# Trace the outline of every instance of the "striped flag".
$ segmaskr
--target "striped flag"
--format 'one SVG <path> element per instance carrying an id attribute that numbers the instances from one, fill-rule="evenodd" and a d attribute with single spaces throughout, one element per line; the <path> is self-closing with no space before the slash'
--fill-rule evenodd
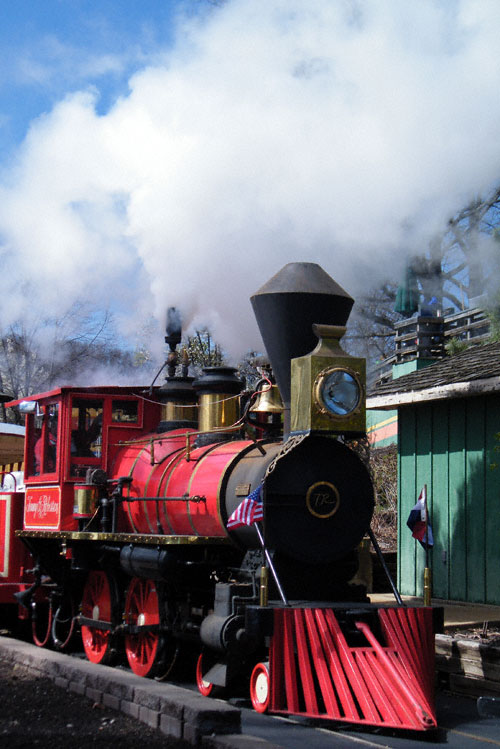
<path id="1" fill-rule="evenodd" d="M 434 544 L 432 528 L 427 518 L 427 500 L 426 487 L 424 487 L 420 494 L 417 502 L 411 511 L 407 521 L 407 525 L 412 532 L 412 536 L 419 541 L 424 548 L 432 548 Z"/>
<path id="2" fill-rule="evenodd" d="M 241 502 L 228 519 L 227 524 L 227 529 L 235 529 L 247 525 L 249 526 L 263 519 L 262 484 L 253 491 Z"/>

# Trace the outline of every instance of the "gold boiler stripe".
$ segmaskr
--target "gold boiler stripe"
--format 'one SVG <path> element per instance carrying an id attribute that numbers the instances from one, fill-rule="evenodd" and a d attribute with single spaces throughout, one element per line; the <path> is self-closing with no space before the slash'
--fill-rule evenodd
<path id="1" fill-rule="evenodd" d="M 158 463 L 153 463 L 152 469 L 149 474 L 144 489 L 144 496 L 151 496 L 148 490 L 151 480 L 155 473 L 155 466 L 160 465 L 168 458 L 172 458 L 165 470 L 168 470 L 168 466 L 179 452 L 185 449 L 184 447 L 180 447 L 164 456 Z M 152 529 L 148 519 L 148 524 L 153 533 L 158 533 L 158 528 L 161 528 L 161 534 L 166 533 L 160 520 L 160 503 L 155 501 L 156 529 Z M 171 532 L 173 533 L 173 529 L 170 524 L 168 517 L 167 518 L 167 523 L 169 526 Z M 162 444 L 162 440 L 155 440 L 160 447 Z M 164 440 L 168 443 L 168 438 Z M 165 472 L 164 470 L 162 476 L 163 478 Z M 159 496 L 159 492 L 155 493 Z M 162 479 L 160 478 L 160 483 Z"/>
<path id="2" fill-rule="evenodd" d="M 147 523 L 152 534 L 158 534 L 158 516 L 157 519 L 157 525 L 156 529 L 152 527 L 149 516 L 149 510 L 148 503 L 144 498 L 142 502 L 143 507 L 143 511 L 146 518 Z M 147 489 L 149 485 L 152 473 L 154 472 L 154 462 L 150 469 L 147 478 L 144 484 L 144 492 L 143 496 L 145 497 L 149 496 Z M 158 512 L 157 503 L 154 503 L 155 507 L 154 509 L 157 516 Z"/>
<path id="3" fill-rule="evenodd" d="M 165 484 L 164 492 L 165 500 L 168 500 L 168 488 L 173 474 L 178 465 L 184 457 L 186 451 L 183 447 L 179 453 L 172 462 L 172 468 Z M 174 533 L 171 519 L 169 515 L 168 508 L 168 501 L 163 501 L 164 510 L 167 521 L 173 534 Z"/>
<path id="4" fill-rule="evenodd" d="M 191 488 L 194 477 L 200 467 L 207 457 L 219 447 L 220 447 L 221 443 L 215 443 L 209 446 L 204 452 L 197 460 L 197 464 L 191 474 L 188 484 L 188 495 L 190 496 L 191 492 Z M 187 502 L 187 511 L 188 517 L 192 530 L 196 535 L 196 531 L 191 514 L 190 502 Z M 218 495 L 216 499 L 218 505 Z"/>
<path id="5" fill-rule="evenodd" d="M 133 480 L 133 473 L 139 459 L 142 454 L 146 448 L 144 446 L 138 453 L 130 469 L 129 475 Z M 130 501 L 127 501 L 127 511 L 132 528 L 135 533 L 139 533 L 133 519 L 131 511 Z M 130 492 L 131 484 L 129 484 L 127 488 L 127 493 L 128 491 L 127 497 L 130 497 Z"/>
<path id="6" fill-rule="evenodd" d="M 158 495 L 160 498 L 160 489 L 163 483 L 166 474 L 174 462 L 181 456 L 186 448 L 182 447 L 160 460 L 160 464 L 164 462 L 168 457 L 169 459 L 162 472 L 160 478 L 158 485 Z M 163 500 L 163 507 L 168 528 L 168 532 L 173 533 L 173 528 L 170 522 L 167 511 L 167 503 Z M 160 521 L 163 535 L 166 533 Z M 159 516 L 159 502 L 158 504 L 158 518 Z"/>

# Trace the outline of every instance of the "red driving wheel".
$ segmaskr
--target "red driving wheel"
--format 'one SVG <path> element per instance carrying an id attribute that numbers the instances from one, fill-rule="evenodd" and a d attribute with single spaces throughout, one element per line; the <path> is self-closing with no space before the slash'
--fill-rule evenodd
<path id="1" fill-rule="evenodd" d="M 45 599 L 44 601 L 31 603 L 31 621 L 33 643 L 39 647 L 44 647 L 48 644 L 51 634 L 53 611 L 51 601 Z"/>
<path id="2" fill-rule="evenodd" d="M 53 615 L 51 628 L 52 642 L 55 648 L 60 651 L 66 650 L 71 643 L 75 630 L 75 616 L 76 618 L 75 603 L 70 592 L 66 591 L 63 595 L 56 610 Z"/>
<path id="3" fill-rule="evenodd" d="M 250 696 L 252 704 L 255 710 L 260 713 L 265 713 L 268 709 L 270 701 L 270 688 L 269 663 L 258 663 L 253 670 L 250 679 Z"/>
<path id="4" fill-rule="evenodd" d="M 145 629 L 139 633 L 126 635 L 125 640 L 125 650 L 128 662 L 133 672 L 142 677 L 154 676 L 161 657 L 160 639 L 158 627 L 160 621 L 158 596 L 154 582 L 137 578 L 133 578 L 130 583 L 127 594 L 125 606 L 125 619 L 127 624 L 140 627 L 157 627 L 152 630 Z"/>
<path id="5" fill-rule="evenodd" d="M 82 600 L 82 616 L 89 619 L 104 621 L 111 623 L 112 617 L 112 585 L 106 572 L 93 570 L 89 574 L 84 588 Z M 87 657 L 92 663 L 105 663 L 109 660 L 111 653 L 111 638 L 109 629 L 99 629 L 95 627 L 82 625 L 81 632 L 84 650 Z"/>
<path id="6" fill-rule="evenodd" d="M 203 679 L 203 654 L 200 654 L 197 661 L 196 670 L 196 681 L 197 687 L 199 691 L 202 695 L 206 697 L 210 696 L 213 692 L 214 688 L 214 684 L 210 682 Z"/>

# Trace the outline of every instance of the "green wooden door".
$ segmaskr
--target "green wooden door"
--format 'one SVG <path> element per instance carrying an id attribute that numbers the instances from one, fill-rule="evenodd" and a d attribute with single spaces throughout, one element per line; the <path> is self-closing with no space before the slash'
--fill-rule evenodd
<path id="1" fill-rule="evenodd" d="M 429 509 L 433 527 L 435 544 L 430 556 L 433 575 L 433 597 L 447 599 L 500 604 L 500 451 L 500 443 L 496 436 L 500 431 L 500 395 L 494 395 L 434 402 L 399 409 L 399 490 L 398 583 L 402 594 L 422 596 L 423 592 L 423 569 L 425 565 L 425 551 L 412 537 L 405 523 L 424 483 L 428 488 Z"/>

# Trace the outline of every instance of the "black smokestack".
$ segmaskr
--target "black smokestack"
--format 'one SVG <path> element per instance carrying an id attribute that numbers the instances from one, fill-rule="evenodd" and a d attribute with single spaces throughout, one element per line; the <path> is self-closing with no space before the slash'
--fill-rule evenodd
<path id="1" fill-rule="evenodd" d="M 182 333 L 181 316 L 176 307 L 170 307 L 167 311 L 166 334 L 165 341 L 169 346 L 171 351 L 174 351 L 176 347 L 181 341 Z"/>
<path id="2" fill-rule="evenodd" d="M 181 316 L 178 310 L 174 307 L 170 307 L 167 311 L 166 336 L 165 341 L 169 346 L 170 350 L 167 357 L 168 377 L 172 378 L 174 377 L 178 361 L 178 355 L 175 347 L 180 344 L 182 337 L 182 331 Z"/>
<path id="3" fill-rule="evenodd" d="M 317 263 L 296 262 L 287 264 L 251 297 L 251 301 L 257 321 L 285 407 L 285 432 L 287 432 L 287 419 L 289 418 L 291 385 L 290 364 L 292 358 L 305 355 L 314 349 L 318 341 L 312 329 L 313 323 L 345 326 L 354 301 Z"/>

